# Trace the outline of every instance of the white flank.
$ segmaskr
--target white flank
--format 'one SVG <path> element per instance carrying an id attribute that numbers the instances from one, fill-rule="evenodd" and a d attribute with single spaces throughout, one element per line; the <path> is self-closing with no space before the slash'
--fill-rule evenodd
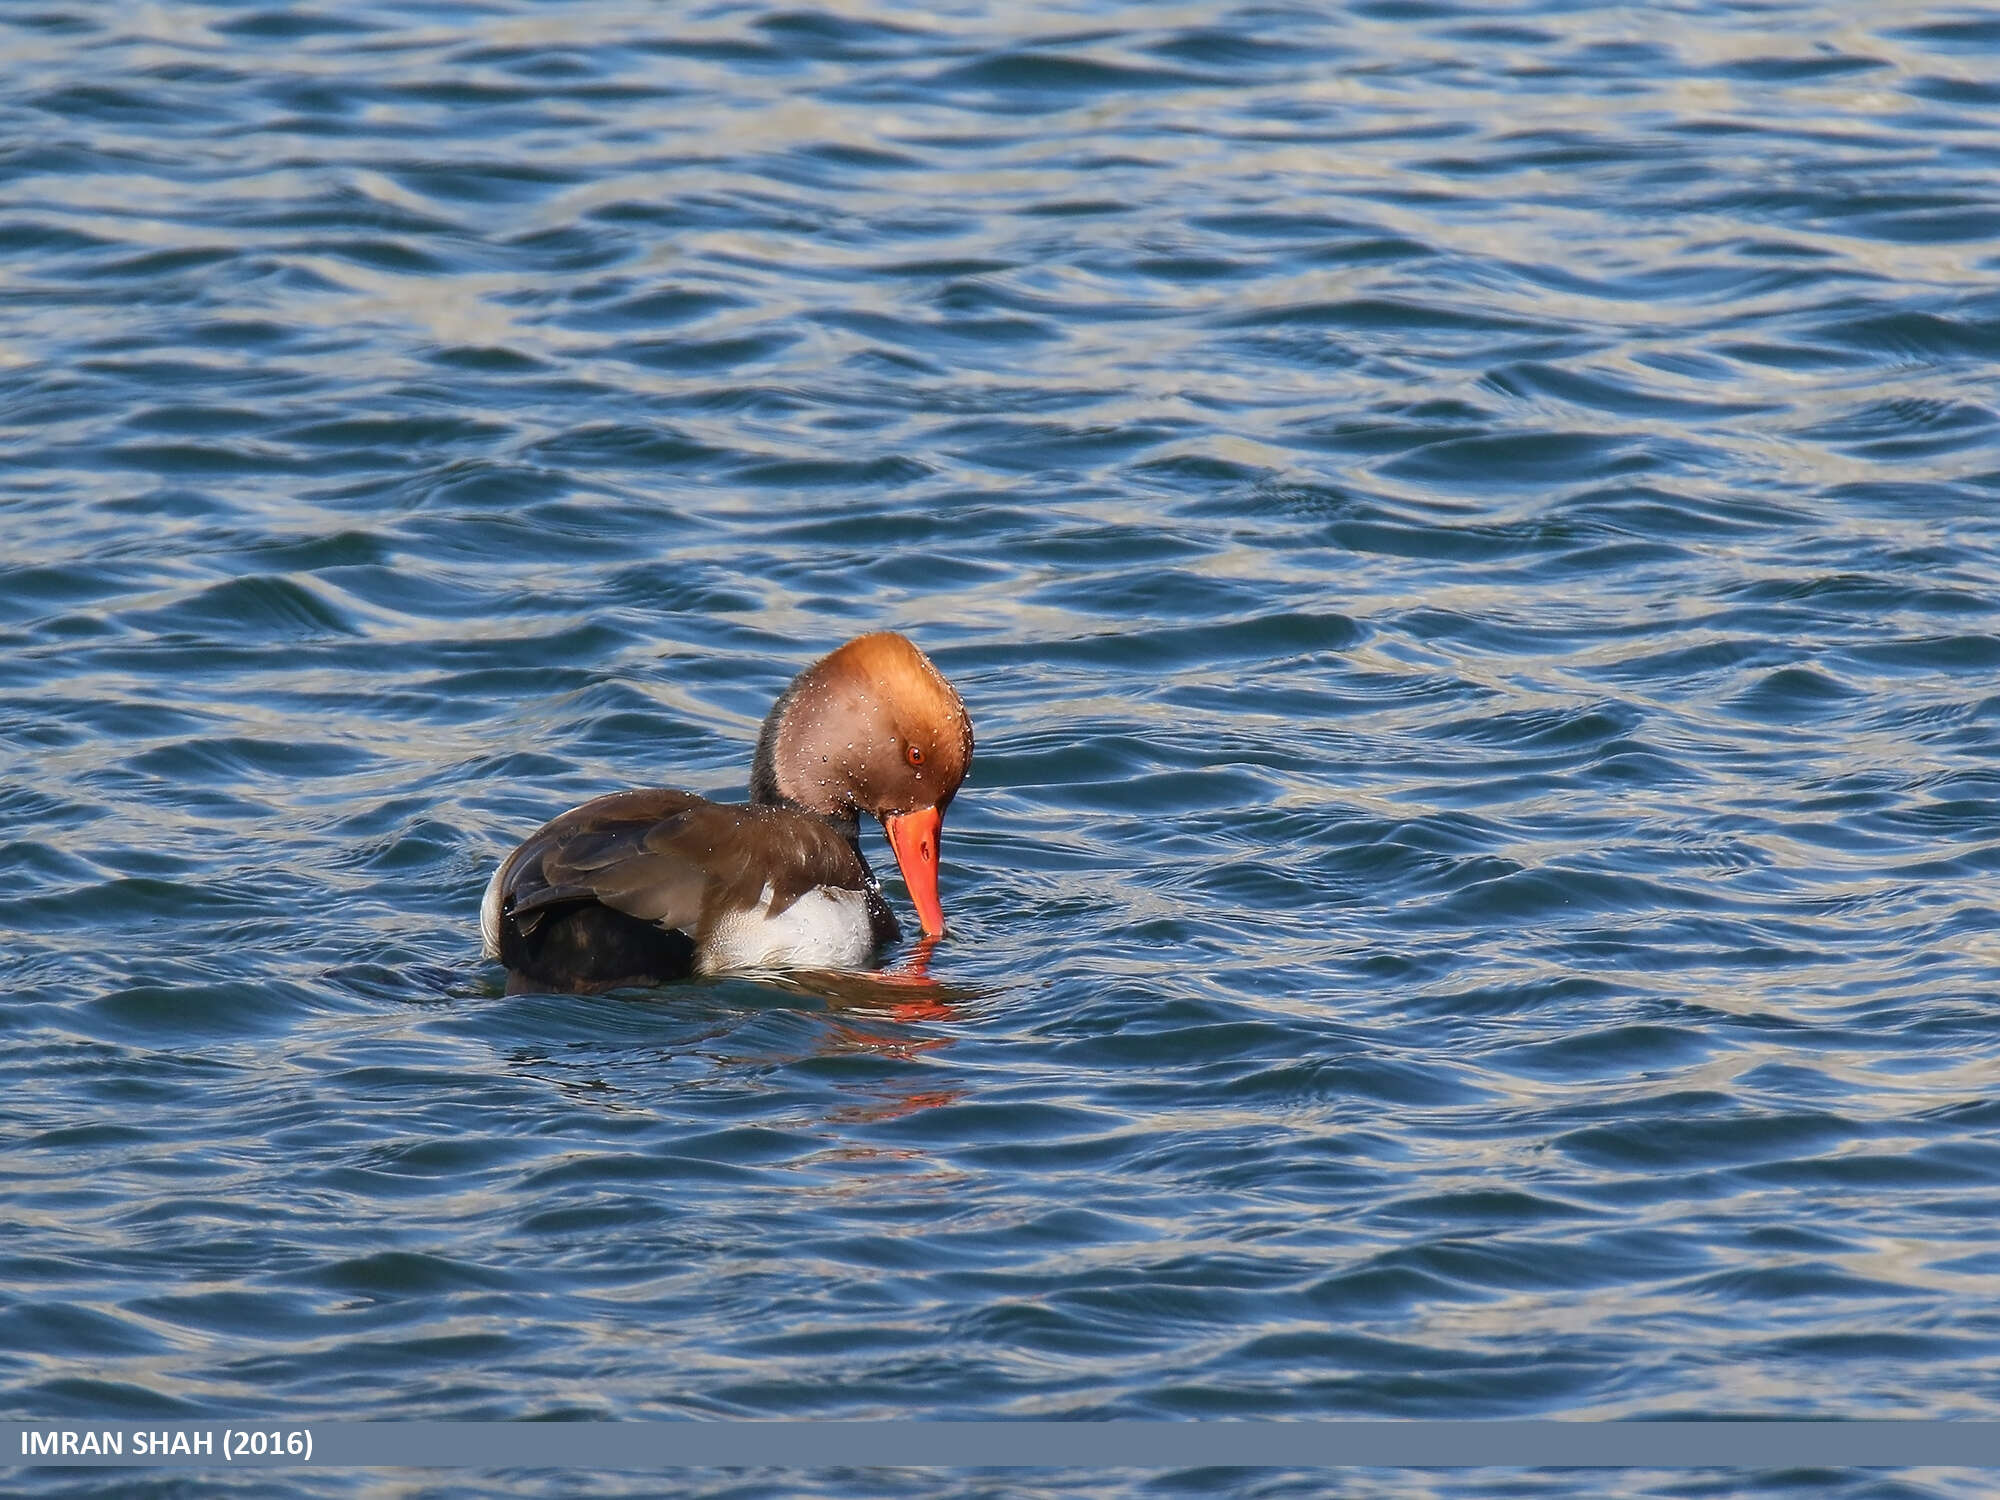
<path id="1" fill-rule="evenodd" d="M 730 970 L 806 968 L 836 969 L 861 967 L 874 949 L 865 893 L 822 886 L 807 892 L 783 912 L 772 914 L 773 889 L 767 882 L 756 907 L 720 918 L 697 957 L 697 966 L 704 974 Z"/>
<path id="2" fill-rule="evenodd" d="M 495 870 L 486 889 L 481 908 L 480 925 L 484 957 L 496 960 L 500 955 L 500 932 L 502 897 L 502 877 L 508 861 L 503 859 Z"/>

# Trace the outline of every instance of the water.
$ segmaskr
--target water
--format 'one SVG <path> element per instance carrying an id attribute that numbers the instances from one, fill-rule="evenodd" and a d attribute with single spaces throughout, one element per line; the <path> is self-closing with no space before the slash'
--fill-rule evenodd
<path id="1" fill-rule="evenodd" d="M 10 1415 L 109 1418 L 2000 1416 L 2000 933 L 2000 364 L 2000 25 L 1974 8 L 1796 4 L 937 7 L 474 3 L 136 6 L 54 0 L 0 11 L 0 973 L 0 1379 Z M 980 753 L 947 827 L 938 987 L 720 981 L 610 997 L 504 997 L 475 926 L 492 863 L 543 818 L 598 791 L 654 783 L 740 797 L 757 721 L 791 672 L 866 628 L 910 632 L 963 690 Z M 1815 1495 L 1978 1493 L 1972 1479 L 1850 1474 L 1796 1480 Z M 841 1495 L 918 1492 L 852 1473 L 795 1481 Z M 1720 1482 L 1652 1475 L 1630 1493 L 1721 1493 Z M 1247 1493 L 1307 1493 L 1310 1477 L 1240 1479 Z"/>

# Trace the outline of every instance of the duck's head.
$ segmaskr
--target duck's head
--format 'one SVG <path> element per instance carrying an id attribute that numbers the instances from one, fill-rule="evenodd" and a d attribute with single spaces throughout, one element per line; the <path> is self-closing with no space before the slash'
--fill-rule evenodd
<path id="1" fill-rule="evenodd" d="M 751 792 L 755 802 L 789 802 L 834 821 L 856 838 L 860 812 L 879 817 L 927 936 L 941 936 L 946 929 L 937 884 L 942 818 L 969 769 L 974 747 L 973 727 L 960 696 L 925 654 L 902 635 L 884 631 L 852 639 L 799 674 L 780 697 L 764 723 L 753 762 Z"/>

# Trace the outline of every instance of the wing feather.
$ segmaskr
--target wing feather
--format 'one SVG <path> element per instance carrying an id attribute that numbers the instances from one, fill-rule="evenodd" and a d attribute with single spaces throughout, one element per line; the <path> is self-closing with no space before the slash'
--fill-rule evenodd
<path id="1" fill-rule="evenodd" d="M 786 808 L 713 804 L 688 792 L 650 789 L 603 796 L 560 815 L 530 836 L 501 868 L 502 910 L 522 934 L 531 934 L 549 912 L 589 901 L 696 938 L 718 909 L 767 901 L 779 913 L 817 885 L 859 890 L 866 888 L 866 868 L 844 838 L 822 819 Z"/>

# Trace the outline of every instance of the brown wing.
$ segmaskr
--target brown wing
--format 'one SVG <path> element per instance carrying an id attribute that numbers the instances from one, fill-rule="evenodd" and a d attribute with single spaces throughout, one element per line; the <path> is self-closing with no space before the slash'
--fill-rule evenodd
<path id="1" fill-rule="evenodd" d="M 649 789 L 607 795 L 571 810 L 537 830 L 509 859 L 502 877 L 503 910 L 523 934 L 531 934 L 547 912 L 580 902 L 593 902 L 661 927 L 677 929 L 696 939 L 719 910 L 772 903 L 779 912 L 816 885 L 864 890 L 867 872 L 845 839 L 822 819 L 778 807 L 718 805 L 684 791 Z"/>

